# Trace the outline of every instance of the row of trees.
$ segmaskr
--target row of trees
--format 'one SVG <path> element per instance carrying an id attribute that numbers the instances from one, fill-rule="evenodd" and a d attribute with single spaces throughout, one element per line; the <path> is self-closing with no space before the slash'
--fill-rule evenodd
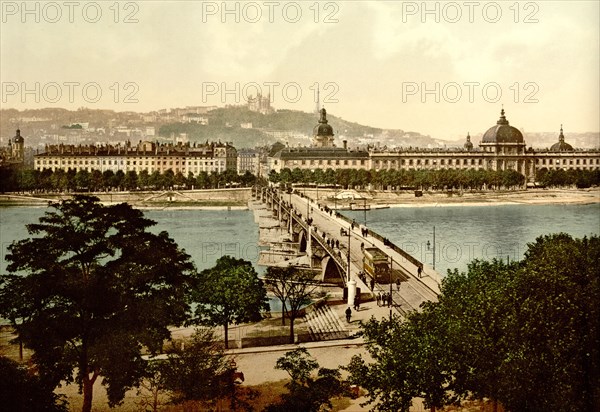
<path id="1" fill-rule="evenodd" d="M 510 263 L 475 261 L 470 264 L 466 273 L 450 272 L 444 280 L 438 302 L 425 304 L 420 312 L 409 315 L 406 320 L 372 320 L 364 326 L 364 332 L 374 363 L 367 363 L 362 357 L 355 357 L 347 368 L 351 374 L 350 380 L 368 390 L 369 402 L 376 405 L 377 410 L 408 411 L 412 398 L 422 397 L 431 410 L 469 398 L 481 399 L 488 398 L 503 405 L 505 410 L 515 412 L 544 411 L 568 412 L 600 410 L 600 274 L 600 239 L 597 235 L 590 238 L 574 239 L 564 233 L 539 238 L 529 246 L 523 261 Z"/>
<path id="2" fill-rule="evenodd" d="M 392 169 L 384 170 L 346 169 L 319 169 L 313 170 L 296 168 L 292 170 L 285 168 L 279 173 L 272 171 L 269 175 L 269 180 L 274 183 L 295 183 L 331 185 L 336 184 L 341 185 L 345 188 L 366 188 L 370 185 L 377 189 L 395 188 L 396 189 L 405 188 L 431 190 L 466 188 L 480 190 L 484 188 L 507 188 L 522 187 L 525 182 L 525 177 L 514 170 L 499 171 L 470 169 L 466 170 L 458 169 L 423 170 L 398 170 Z"/>
<path id="3" fill-rule="evenodd" d="M 559 169 L 552 169 L 542 168 L 537 173 L 536 180 L 545 187 L 556 187 L 575 186 L 579 188 L 588 188 L 588 187 L 600 185 L 600 170 L 575 170 L 571 169 L 567 170 Z"/>
<path id="4" fill-rule="evenodd" d="M 181 189 L 208 189 L 223 188 L 231 185 L 252 186 L 256 181 L 256 177 L 249 172 L 239 176 L 235 171 L 215 172 L 211 173 L 201 172 L 195 175 L 190 172 L 186 177 L 180 172 L 174 173 L 171 169 L 161 173 L 157 171 L 150 173 L 144 170 L 138 173 L 134 171 L 126 172 L 109 170 L 102 172 L 95 170 L 91 171 L 70 169 L 66 171 L 61 169 L 54 171 L 47 169 L 41 171 L 30 169 L 6 169 L 0 169 L 0 191 L 94 191 L 119 190 L 162 190 L 177 187 Z"/>

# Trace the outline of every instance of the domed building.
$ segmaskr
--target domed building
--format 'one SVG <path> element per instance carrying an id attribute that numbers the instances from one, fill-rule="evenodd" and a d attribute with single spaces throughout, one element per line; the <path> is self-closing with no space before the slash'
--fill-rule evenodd
<path id="1" fill-rule="evenodd" d="M 480 143 L 480 146 L 483 151 L 491 152 L 501 154 L 522 154 L 525 150 L 525 144 L 523 136 L 520 130 L 510 125 L 505 116 L 505 112 L 503 108 L 501 111 L 501 115 L 495 126 L 490 127 L 484 134 Z"/>
<path id="2" fill-rule="evenodd" d="M 13 138 L 8 140 L 8 147 L 0 148 L 0 166 L 18 166 L 23 164 L 25 157 L 24 139 L 21 135 L 20 129 L 16 129 L 16 134 Z"/>
<path id="3" fill-rule="evenodd" d="M 334 137 L 333 128 L 328 123 L 326 116 L 326 111 L 323 107 L 320 111 L 320 117 L 317 125 L 313 129 L 313 147 L 334 147 Z"/>
<path id="4" fill-rule="evenodd" d="M 466 141 L 464 145 L 464 149 L 467 151 L 469 151 L 473 150 L 473 143 L 471 142 L 471 138 L 469 133 L 468 132 L 466 139 Z"/>
<path id="5" fill-rule="evenodd" d="M 561 125 L 559 139 L 559 141 L 551 146 L 550 151 L 555 152 L 559 152 L 574 151 L 573 147 L 569 144 L 565 142 L 565 138 L 564 137 L 562 123 Z"/>

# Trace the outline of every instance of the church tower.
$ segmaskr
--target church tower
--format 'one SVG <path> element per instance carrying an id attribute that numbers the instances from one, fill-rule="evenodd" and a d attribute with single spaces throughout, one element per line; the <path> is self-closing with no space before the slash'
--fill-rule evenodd
<path id="1" fill-rule="evenodd" d="M 12 160 L 17 161 L 24 161 L 24 138 L 21 136 L 20 129 L 16 129 L 16 135 L 13 139 L 11 147 L 11 154 Z"/>

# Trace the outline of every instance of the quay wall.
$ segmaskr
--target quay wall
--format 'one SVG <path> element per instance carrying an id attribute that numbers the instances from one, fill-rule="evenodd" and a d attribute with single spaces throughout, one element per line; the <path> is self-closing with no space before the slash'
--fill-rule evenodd
<path id="1" fill-rule="evenodd" d="M 176 206 L 183 205 L 192 207 L 196 206 L 246 206 L 248 201 L 251 197 L 251 188 L 235 188 L 230 189 L 186 190 L 144 191 L 86 192 L 52 193 L 10 193 L 0 194 L 0 203 L 21 204 L 44 204 L 50 201 L 57 201 L 66 199 L 76 194 L 83 194 L 96 196 L 104 203 L 119 203 L 126 202 L 138 206 L 147 206 L 171 204 Z"/>

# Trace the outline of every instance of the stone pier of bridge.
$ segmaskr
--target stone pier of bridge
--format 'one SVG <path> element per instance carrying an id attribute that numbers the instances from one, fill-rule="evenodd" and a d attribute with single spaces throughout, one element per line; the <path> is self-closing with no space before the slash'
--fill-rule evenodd
<path id="1" fill-rule="evenodd" d="M 249 205 L 254 211 L 260 234 L 259 239 L 260 245 L 269 248 L 261 250 L 259 264 L 267 266 L 282 266 L 291 265 L 315 272 L 315 277 L 324 284 L 338 289 L 351 305 L 354 299 L 354 293 L 358 293 L 363 302 L 385 293 L 393 297 L 390 308 L 401 314 L 420 309 L 422 303 L 428 301 L 436 301 L 439 293 L 441 277 L 433 268 L 417 260 L 375 232 L 351 221 L 342 215 L 297 192 L 283 191 L 273 187 L 258 186 L 253 189 L 253 195 Z M 371 279 L 363 270 L 363 250 L 367 247 L 377 247 L 388 256 L 391 267 L 388 281 Z"/>

